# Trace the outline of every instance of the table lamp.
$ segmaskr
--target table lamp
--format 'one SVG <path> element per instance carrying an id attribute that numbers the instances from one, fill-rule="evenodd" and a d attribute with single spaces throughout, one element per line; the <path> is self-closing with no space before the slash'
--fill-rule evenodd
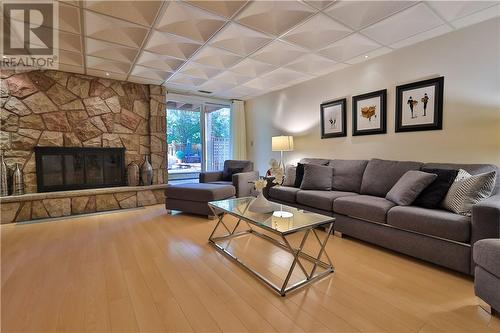
<path id="1" fill-rule="evenodd" d="M 283 152 L 286 151 L 293 151 L 294 147 L 293 140 L 293 136 L 275 136 L 273 137 L 272 138 L 272 151 L 280 151 L 280 167 L 284 167 L 283 156 Z"/>

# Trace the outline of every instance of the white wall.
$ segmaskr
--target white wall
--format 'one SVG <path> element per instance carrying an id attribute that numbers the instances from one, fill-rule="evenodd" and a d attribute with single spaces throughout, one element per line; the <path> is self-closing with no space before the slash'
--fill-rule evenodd
<path id="1" fill-rule="evenodd" d="M 271 151 L 271 136 L 283 134 L 294 135 L 296 151 L 285 154 L 286 162 L 294 162 L 303 157 L 318 157 L 356 159 L 379 158 L 436 162 L 494 163 L 500 166 L 500 19 L 497 18 L 420 43 L 298 85 L 246 101 L 247 141 L 248 154 L 262 174 L 268 167 L 269 157 L 279 158 L 279 153 Z M 401 133 L 395 133 L 395 86 L 441 75 L 445 77 L 444 92 L 443 130 Z M 351 96 L 384 88 L 388 88 L 387 123 L 387 134 L 352 137 Z M 324 101 L 336 99 L 347 96 L 347 137 L 320 140 L 319 117 L 319 105 Z"/>

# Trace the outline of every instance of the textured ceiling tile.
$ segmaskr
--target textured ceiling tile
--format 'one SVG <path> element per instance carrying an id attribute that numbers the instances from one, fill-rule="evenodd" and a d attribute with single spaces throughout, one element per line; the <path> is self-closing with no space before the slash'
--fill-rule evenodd
<path id="1" fill-rule="evenodd" d="M 500 17 L 500 5 L 495 6 L 487 8 L 456 20 L 452 21 L 451 24 L 456 28 L 462 28 L 474 24 L 490 19 L 497 17 Z"/>
<path id="2" fill-rule="evenodd" d="M 230 67 L 243 58 L 235 54 L 209 46 L 206 46 L 200 50 L 191 60 L 199 64 L 210 66 L 220 69 L 225 69 Z"/>
<path id="3" fill-rule="evenodd" d="M 123 63 L 95 57 L 90 56 L 86 56 L 87 67 L 98 70 L 111 72 L 119 74 L 127 74 L 130 69 L 131 64 Z"/>
<path id="4" fill-rule="evenodd" d="M 168 83 L 170 83 L 187 86 L 192 88 L 191 89 L 202 84 L 207 81 L 206 80 L 201 78 L 197 78 L 178 73 L 168 79 Z"/>
<path id="5" fill-rule="evenodd" d="M 452 31 L 452 27 L 451 29 L 448 25 L 441 25 L 441 26 L 413 36 L 390 45 L 391 48 L 400 48 L 408 46 L 428 39 L 433 38 L 438 36 L 449 32 Z"/>
<path id="6" fill-rule="evenodd" d="M 241 8 L 248 2 L 246 1 L 239 1 L 235 0 L 223 1 L 216 1 L 212 0 L 208 1 L 204 0 L 204 1 L 194 1 L 189 0 L 187 2 L 192 4 L 203 9 L 207 10 L 211 12 L 228 18 L 232 16 Z"/>
<path id="7" fill-rule="evenodd" d="M 316 11 L 307 6 L 297 1 L 254 1 L 245 7 L 240 14 L 237 15 L 236 21 L 255 29 L 261 31 L 278 36 L 282 34 L 298 24 L 311 15 Z"/>
<path id="8" fill-rule="evenodd" d="M 60 63 L 59 65 L 58 63 L 58 70 L 68 72 L 82 74 L 86 73 L 85 72 L 85 68 L 82 66 L 74 66 Z"/>
<path id="9" fill-rule="evenodd" d="M 294 60 L 300 56 L 306 54 L 307 52 L 299 48 L 277 40 L 267 45 L 262 49 L 257 52 L 250 57 L 255 60 L 256 60 L 277 66 L 282 66 L 287 64 Z"/>
<path id="10" fill-rule="evenodd" d="M 231 99 L 232 98 L 242 98 L 246 96 L 253 95 L 258 95 L 266 92 L 266 91 L 262 89 L 258 89 L 245 86 L 239 86 L 232 89 L 228 90 L 227 91 L 218 93 L 218 96 Z"/>
<path id="11" fill-rule="evenodd" d="M 332 19 L 325 15 L 320 13 L 305 23 L 296 27 L 281 38 L 288 41 L 313 50 L 325 47 L 330 44 L 346 36 L 352 32 L 352 30 L 336 22 Z"/>
<path id="12" fill-rule="evenodd" d="M 86 73 L 89 75 L 106 78 L 108 79 L 121 80 L 125 80 L 127 76 L 126 74 L 120 73 L 116 73 L 108 71 L 103 70 L 99 70 L 88 68 L 87 69 Z"/>
<path id="13" fill-rule="evenodd" d="M 85 22 L 86 36 L 112 42 L 131 47 L 140 47 L 148 31 L 146 28 L 135 24 L 93 13 L 89 11 L 85 11 Z"/>
<path id="14" fill-rule="evenodd" d="M 291 85 L 297 82 L 301 82 L 313 78 L 312 76 L 294 71 L 284 68 L 280 68 L 276 70 L 259 77 L 263 80 L 267 81 L 270 86 L 273 87 L 284 85 L 285 86 Z"/>
<path id="15" fill-rule="evenodd" d="M 230 69 L 230 71 L 244 76 L 252 77 L 256 77 L 264 73 L 269 72 L 276 69 L 276 66 L 254 60 L 250 58 L 247 58 L 242 61 L 238 63 Z"/>
<path id="16" fill-rule="evenodd" d="M 322 10 L 329 6 L 335 2 L 335 0 L 333 1 L 312 0 L 306 0 L 305 2 L 309 4 L 318 9 Z"/>
<path id="17" fill-rule="evenodd" d="M 60 3 L 59 6 L 59 25 L 58 29 L 68 32 L 79 34 L 81 33 L 80 8 L 67 5 Z"/>
<path id="18" fill-rule="evenodd" d="M 208 79 L 213 77 L 221 73 L 222 71 L 221 69 L 217 69 L 212 67 L 202 65 L 192 62 L 190 62 L 184 66 L 180 71 L 180 73 L 193 77 L 201 78 L 202 79 Z"/>
<path id="19" fill-rule="evenodd" d="M 437 11 L 439 15 L 448 21 L 452 21 L 492 6 L 499 3 L 496 1 L 434 1 L 428 1 L 428 3 L 433 9 Z"/>
<path id="20" fill-rule="evenodd" d="M 158 11 L 161 5 L 162 1 L 126 1 L 122 0 L 118 1 L 99 1 L 93 0 L 85 2 L 87 8 L 94 11 L 121 19 L 143 25 L 151 26 Z"/>
<path id="21" fill-rule="evenodd" d="M 164 81 L 162 80 L 146 78 L 132 75 L 128 76 L 128 81 L 141 84 L 148 84 L 161 85 Z"/>
<path id="22" fill-rule="evenodd" d="M 230 23 L 225 27 L 210 41 L 210 45 L 233 52 L 242 56 L 245 56 L 252 53 L 265 44 L 271 41 L 272 38 L 264 34 L 235 23 Z"/>
<path id="23" fill-rule="evenodd" d="M 330 72 L 331 67 L 337 63 L 332 60 L 310 53 L 301 57 L 295 61 L 285 67 L 293 70 L 299 72 L 306 73 L 312 75 L 321 75 Z"/>
<path id="24" fill-rule="evenodd" d="M 60 31 L 59 32 L 59 48 L 67 51 L 74 52 L 80 52 L 80 54 L 82 50 L 81 43 L 81 39 L 80 35 L 77 35 Z"/>
<path id="25" fill-rule="evenodd" d="M 401 40 L 434 28 L 444 23 L 435 13 L 430 10 L 428 6 L 423 3 L 421 3 L 396 14 L 367 28 L 361 31 L 365 35 L 375 40 L 384 45 L 389 45 Z"/>
<path id="26" fill-rule="evenodd" d="M 58 56 L 58 62 L 59 64 L 63 64 L 80 67 L 83 66 L 83 57 L 81 53 L 67 52 L 69 51 L 62 50 L 58 50 L 59 55 Z"/>
<path id="27" fill-rule="evenodd" d="M 173 35 L 156 31 L 153 32 L 145 48 L 147 50 L 156 53 L 166 55 L 180 59 L 185 60 L 189 58 L 196 51 L 202 46 L 195 42 Z"/>
<path id="28" fill-rule="evenodd" d="M 328 47 L 319 51 L 320 54 L 336 61 L 342 62 L 349 59 L 376 49 L 380 47 L 380 45 L 359 34 L 353 34 L 341 40 L 336 42 Z"/>
<path id="29" fill-rule="evenodd" d="M 179 68 L 184 62 L 183 60 L 146 51 L 143 51 L 137 61 L 137 64 L 142 65 L 146 67 L 165 71 L 169 72 L 173 72 Z"/>
<path id="30" fill-rule="evenodd" d="M 217 16 L 207 12 L 179 2 L 170 2 L 156 27 L 157 30 L 167 32 L 193 40 L 202 43 L 206 41 L 225 24 L 225 20 Z"/>
<path id="31" fill-rule="evenodd" d="M 136 64 L 132 70 L 131 75 L 135 76 L 149 79 L 165 81 L 166 80 L 173 74 L 169 72 L 157 70 L 142 66 Z"/>
<path id="32" fill-rule="evenodd" d="M 138 52 L 138 49 L 131 48 L 119 46 L 118 45 L 102 41 L 90 38 L 86 38 L 86 54 L 92 56 L 104 58 L 115 61 L 124 62 L 130 63 L 133 62 Z"/>
<path id="33" fill-rule="evenodd" d="M 232 88 L 236 87 L 236 85 L 235 84 L 223 81 L 214 80 L 210 80 L 199 86 L 198 89 L 201 90 L 210 91 L 211 93 L 215 93 L 231 89 Z"/>
<path id="34" fill-rule="evenodd" d="M 339 21 L 356 30 L 363 28 L 399 11 L 413 4 L 416 1 L 338 1 L 325 12 L 329 15 Z"/>
<path id="35" fill-rule="evenodd" d="M 239 85 L 244 83 L 252 79 L 253 77 L 242 75 L 230 71 L 226 71 L 221 74 L 215 77 L 214 79 L 218 81 L 222 81 L 230 83 L 234 85 Z"/>
<path id="36" fill-rule="evenodd" d="M 385 47 L 381 47 L 381 48 L 374 50 L 362 55 L 353 58 L 346 61 L 346 63 L 351 64 L 355 64 L 370 60 L 377 57 L 388 53 L 392 51 L 392 49 Z"/>

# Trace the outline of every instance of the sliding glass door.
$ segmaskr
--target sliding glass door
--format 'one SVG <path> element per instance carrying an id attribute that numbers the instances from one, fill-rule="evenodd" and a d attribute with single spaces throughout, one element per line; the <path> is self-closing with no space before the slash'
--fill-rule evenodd
<path id="1" fill-rule="evenodd" d="M 223 170 L 224 161 L 231 158 L 231 115 L 229 106 L 207 105 L 205 109 L 205 129 L 206 127 L 205 136 L 206 166 L 206 171 L 216 171 Z"/>
<path id="2" fill-rule="evenodd" d="M 224 161 L 231 158 L 231 117 L 230 106 L 226 104 L 217 104 L 208 101 L 184 100 L 167 100 L 167 132 L 168 154 L 168 166 L 169 180 L 180 180 L 197 179 L 201 171 L 215 171 L 222 170 Z"/>

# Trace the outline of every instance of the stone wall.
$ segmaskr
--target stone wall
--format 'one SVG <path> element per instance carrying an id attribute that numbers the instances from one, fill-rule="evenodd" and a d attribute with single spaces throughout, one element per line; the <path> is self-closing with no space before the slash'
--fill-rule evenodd
<path id="1" fill-rule="evenodd" d="M 106 211 L 139 207 L 157 204 L 165 202 L 164 190 L 167 185 L 154 185 L 150 186 L 124 187 L 113 188 L 57 192 L 45 193 L 29 194 L 13 197 L 14 196 L 0 198 L 1 213 L 0 220 L 1 224 L 16 222 L 91 213 Z"/>
<path id="2" fill-rule="evenodd" d="M 34 146 L 99 147 L 126 147 L 126 164 L 134 161 L 140 165 L 144 160 L 146 155 L 151 155 L 151 160 L 154 170 L 153 184 L 167 183 L 166 164 L 165 120 L 165 87 L 138 84 L 57 71 L 35 71 L 20 73 L 9 71 L 1 71 L 1 120 L 0 143 L 7 165 L 11 168 L 18 162 L 21 166 L 24 173 L 25 193 L 36 193 L 35 157 L 33 150 Z"/>

